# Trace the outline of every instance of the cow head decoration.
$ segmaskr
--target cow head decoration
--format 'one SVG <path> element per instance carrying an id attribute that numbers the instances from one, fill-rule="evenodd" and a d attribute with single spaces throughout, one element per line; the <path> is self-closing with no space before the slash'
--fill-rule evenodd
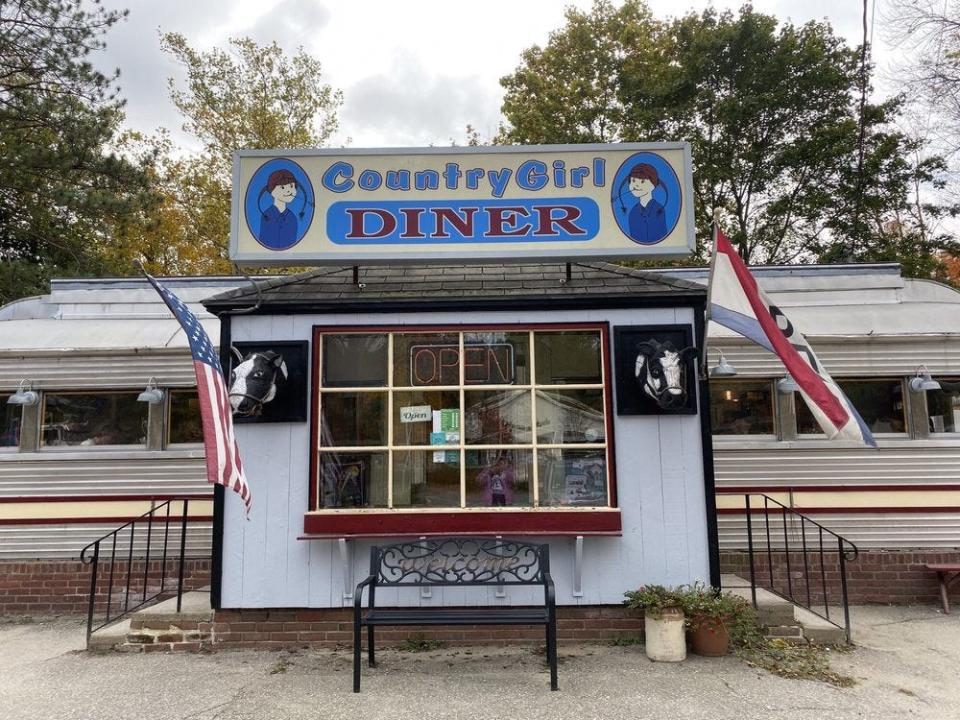
<path id="1" fill-rule="evenodd" d="M 661 409 L 674 409 L 684 407 L 687 399 L 687 387 L 686 368 L 688 359 L 697 353 L 696 347 L 689 347 L 679 350 L 669 341 L 662 343 L 656 340 L 646 340 L 636 344 L 635 377 L 645 393 L 654 400 Z"/>
<path id="2" fill-rule="evenodd" d="M 230 376 L 229 400 L 235 416 L 254 417 L 262 413 L 263 405 L 272 401 L 276 396 L 278 388 L 288 377 L 288 371 L 282 355 L 272 351 L 248 353 L 245 357 L 234 347 L 230 347 L 236 362 Z"/>

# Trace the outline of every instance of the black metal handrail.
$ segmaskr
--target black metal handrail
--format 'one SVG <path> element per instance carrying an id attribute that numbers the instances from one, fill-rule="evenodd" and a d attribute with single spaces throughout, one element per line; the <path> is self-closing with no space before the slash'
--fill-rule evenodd
<path id="1" fill-rule="evenodd" d="M 756 593 L 758 582 L 752 517 L 755 511 L 763 514 L 769 584 L 764 583 L 765 589 L 844 630 L 847 642 L 851 642 L 851 629 L 846 571 L 846 563 L 855 561 L 860 553 L 857 546 L 848 540 L 792 508 L 762 493 L 744 493 L 751 589 L 753 605 L 757 606 Z M 827 560 L 835 554 L 840 583 L 840 599 L 843 616 L 843 626 L 830 617 L 830 594 L 827 579 Z M 775 582 L 773 563 L 775 550 L 784 554 L 786 568 L 786 588 Z M 791 556 L 790 535 L 794 536 L 794 552 L 802 552 L 803 575 L 794 578 Z M 810 564 L 814 557 L 819 568 L 819 578 L 812 581 L 820 588 L 812 586 Z M 782 547 L 780 541 L 781 533 L 775 522 L 771 533 L 771 516 L 782 518 Z M 763 509 L 751 505 L 751 498 L 763 498 Z M 813 602 L 814 593 L 818 588 L 823 604 Z M 808 543 L 808 527 L 812 536 Z M 797 545 L 797 534 L 799 534 L 799 549 Z"/>
<path id="2" fill-rule="evenodd" d="M 182 498 L 167 500 L 84 547 L 80 555 L 82 563 L 91 565 L 90 593 L 87 617 L 87 645 L 93 632 L 129 614 L 135 610 L 166 594 L 166 574 L 171 521 L 180 528 L 177 584 L 176 588 L 177 612 L 181 611 L 189 499 Z M 154 524 L 163 523 L 163 544 L 160 556 L 159 586 L 154 592 L 149 593 L 151 551 L 154 540 Z M 109 542 L 109 568 L 105 606 L 99 624 L 94 625 L 101 562 L 106 565 L 106 553 L 101 551 Z M 138 541 L 137 530 L 146 525 L 145 552 L 142 573 L 142 589 L 139 588 L 140 570 L 134 579 L 134 548 Z M 117 555 L 118 539 L 121 543 L 121 563 L 124 541 L 126 545 L 126 564 L 120 566 L 118 578 L 118 560 Z M 115 583 L 123 592 L 123 602 L 114 607 L 113 596 Z M 181 505 L 179 515 L 171 512 L 176 503 Z M 131 597 L 131 583 L 135 594 Z"/>

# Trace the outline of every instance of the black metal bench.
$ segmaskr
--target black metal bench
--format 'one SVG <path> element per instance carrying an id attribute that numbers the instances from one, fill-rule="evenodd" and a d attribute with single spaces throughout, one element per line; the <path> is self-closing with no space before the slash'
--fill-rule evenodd
<path id="1" fill-rule="evenodd" d="M 557 656 L 555 590 L 549 567 L 549 549 L 548 545 L 492 538 L 465 538 L 458 537 L 415 540 L 371 548 L 370 575 L 357 585 L 354 600 L 354 692 L 360 692 L 361 628 L 367 627 L 368 661 L 370 667 L 375 667 L 374 630 L 376 626 L 463 625 L 544 625 L 546 632 L 546 645 L 551 677 L 551 690 L 557 690 Z M 453 608 L 426 606 L 382 609 L 375 607 L 376 588 L 380 587 L 499 586 L 538 586 L 544 589 L 544 607 L 528 608 L 509 607 Z M 369 589 L 367 612 L 362 614 L 362 595 L 365 587 Z"/>

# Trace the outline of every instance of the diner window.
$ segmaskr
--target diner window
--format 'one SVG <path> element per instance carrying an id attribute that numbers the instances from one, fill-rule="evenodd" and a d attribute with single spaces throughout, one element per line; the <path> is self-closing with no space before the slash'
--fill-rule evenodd
<path id="1" fill-rule="evenodd" d="M 774 395 L 773 382 L 768 380 L 742 381 L 710 380 L 711 415 L 712 433 L 719 435 L 775 435 Z"/>
<path id="2" fill-rule="evenodd" d="M 203 443 L 202 421 L 198 395 L 196 390 L 174 390 L 169 393 L 170 401 L 169 421 L 167 435 L 170 444 Z"/>
<path id="3" fill-rule="evenodd" d="M 941 385 L 940 390 L 926 391 L 930 434 L 960 432 L 960 378 L 939 378 L 935 378 Z"/>
<path id="4" fill-rule="evenodd" d="M 370 333 L 324 333 L 319 336 L 320 357 L 317 491 L 312 505 L 319 509 L 368 508 L 477 508 L 606 507 L 610 504 L 610 472 L 608 467 L 607 396 L 602 329 L 487 330 L 458 332 L 453 330 Z"/>
<path id="5" fill-rule="evenodd" d="M 907 428 L 902 379 L 888 378 L 884 379 L 840 379 L 835 381 L 856 409 L 872 433 L 906 433 Z M 824 436 L 823 431 L 811 413 L 802 397 L 798 392 L 795 396 L 798 434 Z"/>
<path id="6" fill-rule="evenodd" d="M 146 445 L 148 407 L 146 403 L 136 401 L 138 392 L 92 393 L 43 393 L 41 444 L 46 447 L 85 446 L 101 445 L 114 446 Z"/>
<path id="7" fill-rule="evenodd" d="M 10 396 L 9 394 L 0 394 L 0 448 L 19 447 L 20 437 L 20 429 L 22 413 L 22 406 L 18 405 L 9 405 L 7 402 Z"/>

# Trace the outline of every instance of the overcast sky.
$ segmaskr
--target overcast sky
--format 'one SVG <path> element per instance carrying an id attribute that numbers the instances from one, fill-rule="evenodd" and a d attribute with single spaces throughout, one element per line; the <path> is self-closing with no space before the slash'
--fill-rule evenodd
<path id="1" fill-rule="evenodd" d="M 340 113 L 341 130 L 333 143 L 362 147 L 419 146 L 465 141 L 465 125 L 473 124 L 485 138 L 497 132 L 502 94 L 498 78 L 515 70 L 522 50 L 534 44 L 544 44 L 550 31 L 562 26 L 565 6 L 590 7 L 590 0 L 486 0 L 482 2 L 451 0 L 103 0 L 106 7 L 129 8 L 129 17 L 106 35 L 107 48 L 97 62 L 105 68 L 120 67 L 122 93 L 127 100 L 127 125 L 148 132 L 161 126 L 176 132 L 182 122 L 169 100 L 166 85 L 167 77 L 182 78 L 177 66 L 159 50 L 159 31 L 180 31 L 196 49 L 224 45 L 227 38 L 247 35 L 263 43 L 275 40 L 289 53 L 302 46 L 322 62 L 326 81 L 344 92 L 345 102 Z M 861 4 L 848 0 L 754 0 L 755 9 L 798 23 L 825 19 L 852 44 L 858 44 L 861 33 Z M 648 0 L 656 16 L 665 17 L 708 7 L 737 8 L 742 0 L 707 2 L 699 0 Z M 880 67 L 888 63 L 889 52 L 884 46 L 879 9 L 874 51 Z"/>

